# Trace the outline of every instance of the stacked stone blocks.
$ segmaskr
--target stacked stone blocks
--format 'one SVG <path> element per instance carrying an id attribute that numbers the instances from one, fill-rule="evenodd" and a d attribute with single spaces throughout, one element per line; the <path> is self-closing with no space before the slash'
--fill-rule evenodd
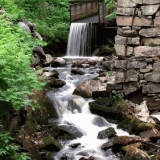
<path id="1" fill-rule="evenodd" d="M 116 20 L 118 28 L 117 32 L 117 36 L 115 38 L 115 47 L 117 59 L 112 61 L 112 70 L 115 70 L 116 74 L 115 82 L 117 85 L 121 84 L 125 95 L 129 94 L 135 91 L 140 88 L 142 88 L 142 94 L 150 96 L 159 96 L 160 90 L 160 0 L 117 0 L 117 12 Z"/>

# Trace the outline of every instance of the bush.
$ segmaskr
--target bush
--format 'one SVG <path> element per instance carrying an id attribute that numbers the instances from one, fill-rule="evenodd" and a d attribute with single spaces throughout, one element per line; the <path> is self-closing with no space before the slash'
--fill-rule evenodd
<path id="1" fill-rule="evenodd" d="M 116 0 L 104 0 L 106 5 L 107 10 L 111 10 L 111 13 L 106 16 L 107 20 L 110 20 L 108 21 L 113 20 L 114 20 L 116 15 L 115 1 Z"/>
<path id="2" fill-rule="evenodd" d="M 12 20 L 28 20 L 32 22 L 37 24 L 37 31 L 45 38 L 49 41 L 53 40 L 56 42 L 63 41 L 67 41 L 68 36 L 69 20 L 69 10 L 68 12 L 69 5 L 68 0 L 18 0 L 0 0 L 3 3 L 0 5 L 4 6 L 7 11 L 11 13 L 10 15 L 9 15 Z"/>
<path id="3" fill-rule="evenodd" d="M 11 22 L 7 20 L 5 15 L 0 15 L 0 52 L 0 102 L 6 102 L 10 104 L 13 108 L 17 110 L 21 108 L 24 105 L 29 103 L 25 97 L 25 96 L 32 93 L 32 89 L 41 89 L 44 85 L 44 83 L 40 82 L 38 77 L 36 73 L 30 67 L 30 61 L 32 53 L 32 49 L 37 45 L 43 43 L 38 40 L 33 38 L 17 25 L 16 25 Z M 1 112 L 1 116 L 5 113 Z M 0 103 L 0 110 L 2 106 Z"/>
<path id="4" fill-rule="evenodd" d="M 12 143 L 14 139 L 11 137 L 9 133 L 0 129 L 0 159 L 3 160 L 1 159 L 8 160 L 28 160 L 32 159 L 30 158 L 29 157 L 22 154 L 20 154 L 18 153 L 19 147 L 13 144 Z M 0 127 L 2 127 L 1 125 Z"/>

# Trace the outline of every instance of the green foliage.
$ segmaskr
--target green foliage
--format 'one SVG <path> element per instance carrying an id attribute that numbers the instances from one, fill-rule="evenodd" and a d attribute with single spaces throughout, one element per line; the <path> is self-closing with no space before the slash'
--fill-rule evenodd
<path id="1" fill-rule="evenodd" d="M 30 61 L 32 53 L 32 49 L 37 45 L 40 44 L 42 45 L 43 43 L 36 39 L 34 39 L 21 28 L 19 26 L 12 23 L 5 18 L 4 15 L 0 15 L 0 69 L 0 102 L 6 102 L 11 104 L 13 108 L 17 110 L 21 108 L 23 105 L 28 104 L 28 101 L 24 97 L 32 93 L 31 90 L 36 89 L 41 89 L 44 85 L 44 83 L 40 82 L 37 75 L 34 70 L 30 68 Z M 2 107 L 1 103 L 0 105 L 0 109 Z M 5 114 L 1 112 L 1 115 Z"/>
<path id="2" fill-rule="evenodd" d="M 2 6 L 4 6 L 7 11 L 11 13 L 9 16 L 12 20 L 16 20 L 15 19 L 19 20 L 21 19 L 26 20 L 26 19 L 32 22 L 37 24 L 37 31 L 45 38 L 50 40 L 59 41 L 67 41 L 68 36 L 69 20 L 69 10 L 68 12 L 69 5 L 68 0 L 62 0 L 64 1 L 58 0 L 0 0 Z"/>
<path id="3" fill-rule="evenodd" d="M 12 143 L 14 139 L 10 136 L 8 132 L 4 131 L 1 128 L 0 131 L 0 159 L 3 160 L 1 159 L 8 160 L 28 160 L 32 159 L 27 156 L 22 154 L 20 154 L 18 153 L 19 147 L 13 144 Z M 0 127 L 2 127 L 1 125 Z"/>
<path id="4" fill-rule="evenodd" d="M 114 20 L 116 15 L 115 2 L 115 0 L 105 0 L 107 10 L 111 10 L 112 12 L 106 16 L 107 20 Z"/>

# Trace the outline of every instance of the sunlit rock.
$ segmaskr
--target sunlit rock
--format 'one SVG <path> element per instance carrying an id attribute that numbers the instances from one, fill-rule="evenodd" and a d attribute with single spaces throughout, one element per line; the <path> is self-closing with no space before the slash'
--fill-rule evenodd
<path id="1" fill-rule="evenodd" d="M 145 46 L 137 46 L 139 47 L 135 47 L 134 50 L 135 57 L 152 57 L 159 56 L 160 54 L 160 47 L 159 46 L 155 47 Z"/>
<path id="2" fill-rule="evenodd" d="M 150 156 L 147 154 L 148 153 L 144 151 L 132 146 L 131 148 L 130 146 L 130 148 L 127 152 L 124 158 L 124 160 L 129 160 L 127 159 L 132 160 L 141 160 L 139 159 L 144 160 L 151 160 Z"/>
<path id="3" fill-rule="evenodd" d="M 55 59 L 52 64 L 52 67 L 65 67 L 66 65 L 66 61 L 62 58 L 59 57 Z"/>
<path id="4" fill-rule="evenodd" d="M 131 2 L 137 4 L 143 4 L 143 0 L 128 0 Z"/>
<path id="5" fill-rule="evenodd" d="M 50 54 L 45 54 L 46 58 L 44 62 L 42 63 L 46 66 L 48 66 L 53 63 L 54 59 Z"/>
<path id="6" fill-rule="evenodd" d="M 148 28 L 146 29 L 141 29 L 139 32 L 140 35 L 144 37 L 156 37 L 160 36 L 160 29 L 158 28 Z"/>
<path id="7" fill-rule="evenodd" d="M 26 23 L 22 22 L 19 22 L 18 25 L 23 28 L 26 32 L 31 33 L 31 31 L 29 27 Z"/>
<path id="8" fill-rule="evenodd" d="M 135 8 L 119 8 L 121 7 L 117 8 L 116 13 L 118 15 L 125 15 L 129 16 L 130 15 L 134 15 L 135 11 Z"/>
<path id="9" fill-rule="evenodd" d="M 156 123 L 155 122 L 152 118 L 151 120 L 149 112 L 147 105 L 145 100 L 144 103 L 143 101 L 140 105 L 136 105 L 135 108 L 135 112 L 136 110 L 135 116 L 139 119 L 144 122 L 152 123 Z"/>
<path id="10" fill-rule="evenodd" d="M 156 4 L 160 3 L 160 0 L 143 0 L 143 4 Z"/>
<path id="11" fill-rule="evenodd" d="M 88 80 L 86 81 L 81 84 L 74 90 L 73 94 L 83 96 L 81 97 L 87 98 L 91 98 L 92 96 L 92 92 L 95 91 L 99 91 L 101 86 L 102 86 L 102 82 L 101 84 L 100 80 Z"/>
<path id="12" fill-rule="evenodd" d="M 128 46 L 126 47 L 123 45 L 115 44 L 114 47 L 115 45 L 116 55 L 119 57 L 129 56 L 133 54 L 133 47 Z"/>
<path id="13" fill-rule="evenodd" d="M 135 7 L 136 5 L 137 4 L 130 2 L 132 1 L 126 0 L 118 0 L 117 3 L 118 7 Z"/>
<path id="14" fill-rule="evenodd" d="M 153 5 L 141 6 L 142 14 L 145 15 L 153 15 L 157 12 L 159 8 L 159 4 L 157 5 Z"/>

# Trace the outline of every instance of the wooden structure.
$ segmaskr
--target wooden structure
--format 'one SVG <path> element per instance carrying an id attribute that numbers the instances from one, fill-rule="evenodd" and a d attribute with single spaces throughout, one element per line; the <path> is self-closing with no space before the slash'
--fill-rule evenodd
<path id="1" fill-rule="evenodd" d="M 106 7 L 104 3 L 104 0 L 74 0 L 70 1 L 70 21 L 73 22 L 77 22 L 94 23 L 105 23 L 106 21 L 106 17 L 105 19 L 106 13 Z"/>

